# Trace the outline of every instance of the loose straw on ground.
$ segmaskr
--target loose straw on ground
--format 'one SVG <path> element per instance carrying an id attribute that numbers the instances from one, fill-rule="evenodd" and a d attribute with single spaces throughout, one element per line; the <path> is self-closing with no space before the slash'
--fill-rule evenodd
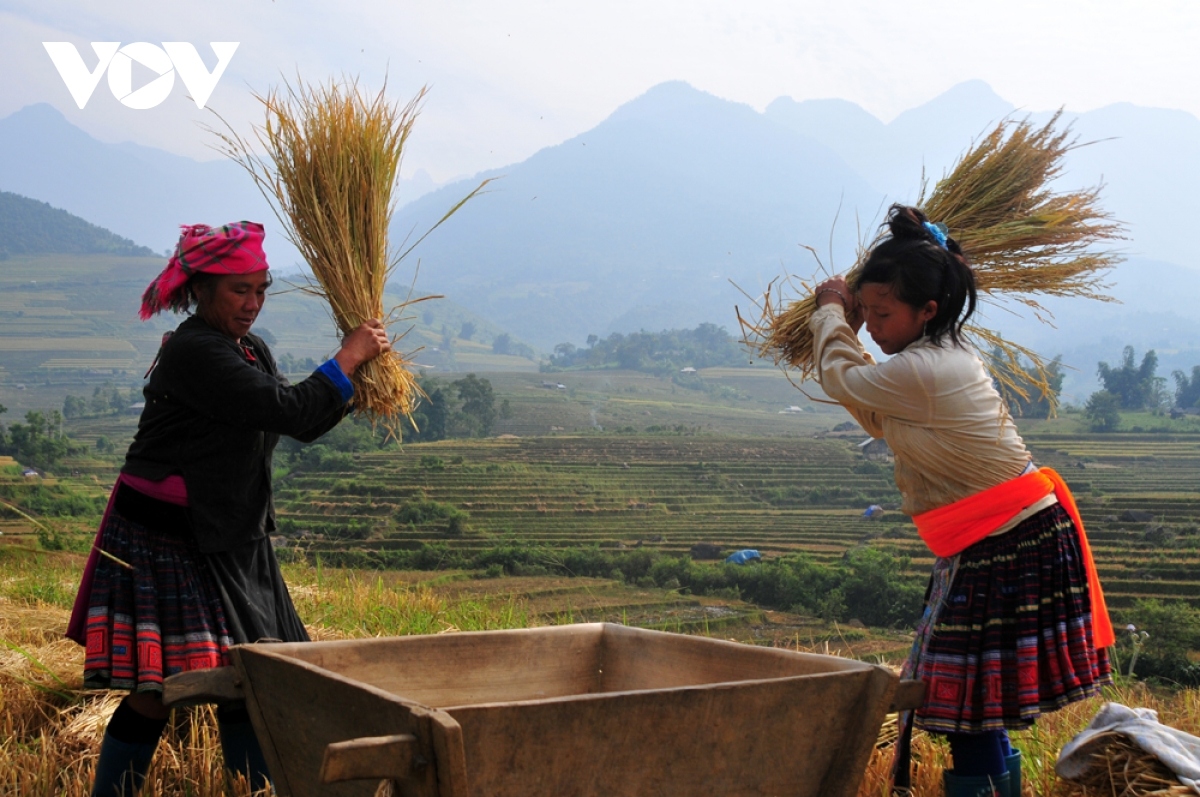
<path id="1" fill-rule="evenodd" d="M 1196 794 L 1192 789 L 1182 784 L 1172 771 L 1155 756 L 1142 750 L 1125 735 L 1116 732 L 1097 736 L 1094 743 L 1097 748 L 1092 757 L 1092 766 L 1088 773 L 1075 781 L 1089 792 L 1120 797 L 1168 797 Z"/>
<path id="2" fill-rule="evenodd" d="M 1096 246 L 1121 238 L 1122 226 L 1099 206 L 1100 187 L 1059 194 L 1049 187 L 1062 173 L 1064 156 L 1078 145 L 1068 126 L 1058 131 L 1059 113 L 1039 129 L 1027 121 L 1004 120 L 973 146 L 927 195 L 924 182 L 916 204 L 932 221 L 943 223 L 963 249 L 974 270 L 982 301 L 995 303 L 1002 297 L 1025 305 L 1043 322 L 1050 316 L 1038 299 L 1043 296 L 1080 297 L 1109 301 L 1102 276 L 1121 260 L 1114 251 Z M 789 303 L 782 297 L 781 284 L 773 282 L 762 296 L 757 320 L 739 317 L 745 342 L 761 357 L 797 370 L 801 380 L 814 377 L 813 343 L 808 324 L 817 306 L 809 284 L 800 283 L 804 296 Z M 967 326 L 967 337 L 988 360 L 989 369 L 1005 389 L 1027 398 L 1031 388 L 1052 399 L 1046 362 L 1034 351 L 1008 341 L 992 330 Z M 846 276 L 853 289 L 861 267 L 857 264 Z"/>
<path id="3" fill-rule="evenodd" d="M 214 131 L 223 144 L 219 148 L 246 169 L 269 202 L 291 240 L 307 262 L 316 281 L 302 288 L 326 300 L 343 335 L 376 317 L 389 324 L 399 320 L 397 313 L 420 299 L 411 299 L 385 312 L 382 299 L 387 280 L 401 259 L 484 187 L 486 181 L 460 201 L 412 245 L 394 255 L 387 240 L 394 206 L 393 193 L 404 150 L 426 92 L 424 88 L 405 106 L 388 101 L 383 90 L 372 98 L 365 97 L 355 81 L 313 86 L 299 81 L 257 96 L 266 109 L 265 125 L 254 128 L 255 138 L 266 154 L 257 156 L 248 141 L 227 127 L 226 132 Z M 421 394 L 406 357 L 394 349 L 356 369 L 354 407 L 397 435 L 401 416 L 409 416 Z"/>

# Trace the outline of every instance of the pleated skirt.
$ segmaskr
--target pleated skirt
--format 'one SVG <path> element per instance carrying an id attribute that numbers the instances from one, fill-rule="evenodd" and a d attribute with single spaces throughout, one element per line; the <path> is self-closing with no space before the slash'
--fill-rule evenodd
<path id="1" fill-rule="evenodd" d="M 232 551 L 212 554 L 200 552 L 188 529 L 186 509 L 153 499 L 119 484 L 97 538 L 97 547 L 111 556 L 94 557 L 94 566 L 82 584 L 90 591 L 86 598 L 84 682 L 88 688 L 127 689 L 133 691 L 161 691 L 163 679 L 178 672 L 228 665 L 230 645 L 261 641 L 307 641 L 309 637 L 293 606 L 268 538 L 250 541 Z"/>
<path id="2" fill-rule="evenodd" d="M 1075 526 L 1064 509 L 1056 504 L 1029 518 L 1005 534 L 986 538 L 952 558 L 937 561 L 929 594 L 938 596 L 939 605 L 926 608 L 934 612 L 913 675 L 926 681 L 926 703 L 915 713 L 915 725 L 928 731 L 973 733 L 1003 729 L 1018 730 L 1030 727 L 1040 715 L 1098 694 L 1102 686 L 1112 683 L 1107 651 L 1094 646 L 1091 606 L 1087 576 Z M 949 578 L 948 587 L 938 590 L 936 579 Z"/>

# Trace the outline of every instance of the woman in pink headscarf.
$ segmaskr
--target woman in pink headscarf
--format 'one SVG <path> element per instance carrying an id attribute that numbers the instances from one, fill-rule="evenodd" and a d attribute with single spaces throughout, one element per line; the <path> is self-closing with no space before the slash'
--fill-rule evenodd
<path id="1" fill-rule="evenodd" d="M 203 225 L 185 227 L 172 259 L 143 295 L 140 317 L 147 319 L 164 309 L 192 312 L 164 341 L 144 390 L 146 405 L 98 534 L 96 547 L 81 584 L 67 636 L 86 646 L 85 685 L 130 691 L 109 722 L 98 761 L 93 796 L 135 795 L 140 788 L 169 713 L 161 701 L 163 678 L 177 672 L 226 665 L 229 645 L 267 640 L 305 641 L 309 638 L 291 602 L 268 537 L 276 527 L 271 490 L 272 452 L 281 434 L 309 443 L 343 419 L 354 391 L 349 377 L 363 363 L 391 348 L 381 321 L 369 320 L 345 337 L 338 352 L 306 379 L 292 386 L 279 372 L 267 345 L 250 331 L 263 305 L 270 280 L 260 224 L 240 222 L 214 229 Z M 261 787 L 269 777 L 243 705 L 218 707 L 219 728 L 226 765 Z"/>

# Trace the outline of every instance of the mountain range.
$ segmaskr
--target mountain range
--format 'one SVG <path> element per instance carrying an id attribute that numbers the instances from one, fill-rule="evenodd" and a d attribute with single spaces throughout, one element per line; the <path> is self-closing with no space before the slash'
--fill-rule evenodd
<path id="1" fill-rule="evenodd" d="M 840 271 L 851 264 L 857 242 L 871 233 L 889 202 L 914 200 L 923 175 L 936 180 L 967 146 L 1001 119 L 1022 114 L 983 83 L 973 80 L 885 123 L 848 101 L 776 99 L 762 113 L 675 82 L 660 85 L 622 106 L 595 128 L 516 164 L 433 190 L 401 208 L 393 222 L 394 241 L 419 234 L 483 178 L 498 178 L 420 246 L 420 290 L 445 295 L 545 351 L 566 340 L 579 345 L 587 335 L 693 326 L 705 320 L 736 329 L 735 305 L 748 315 L 752 301 L 772 279 L 788 273 L 808 277 L 818 270 L 811 246 L 826 266 Z M 1083 144 L 1069 155 L 1061 184 L 1071 188 L 1104 183 L 1104 205 L 1128 225 L 1127 262 L 1112 275 L 1121 306 L 1078 301 L 1055 305 L 1057 330 L 996 314 L 991 321 L 1050 355 L 1063 353 L 1088 383 L 1098 359 L 1118 360 L 1121 345 L 1158 348 L 1162 373 L 1200 361 L 1200 304 L 1185 300 L 1200 284 L 1186 220 L 1200 212 L 1200 201 L 1188 189 L 1200 179 L 1200 120 L 1183 112 L 1120 104 L 1080 114 L 1063 114 Z M 132 144 L 104 144 L 73 127 L 49 106 L 30 106 L 0 121 L 0 189 L 43 200 L 161 252 L 171 246 L 179 220 L 271 219 L 265 202 L 235 164 L 223 161 L 201 163 Z M 400 188 L 413 194 L 431 183 L 423 174 Z M 281 249 L 274 262 L 291 263 L 295 252 Z"/>

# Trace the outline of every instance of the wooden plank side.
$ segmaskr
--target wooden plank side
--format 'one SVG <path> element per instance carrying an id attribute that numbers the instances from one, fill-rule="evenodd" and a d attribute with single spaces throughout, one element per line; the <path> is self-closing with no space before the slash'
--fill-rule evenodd
<path id="1" fill-rule="evenodd" d="M 386 736 L 362 737 L 342 742 L 331 743 L 326 748 L 319 774 L 320 783 L 329 783 L 353 780 L 406 780 L 412 777 L 414 769 L 423 765 L 416 752 L 417 738 L 410 734 L 398 734 Z"/>
<path id="2" fill-rule="evenodd" d="M 219 703 L 241 701 L 243 697 L 240 679 L 234 666 L 224 666 L 215 668 L 187 671 L 170 676 L 164 680 L 162 701 L 165 707 L 172 708 L 207 703 Z"/>
<path id="3" fill-rule="evenodd" d="M 842 755 L 837 746 L 858 736 L 874 742 L 880 722 L 859 710 L 864 701 L 875 700 L 881 669 L 869 667 L 793 678 L 672 690 L 594 695 L 578 699 L 519 705 L 463 707 L 449 710 L 462 727 L 472 797 L 609 797 L 616 794 L 643 797 L 706 797 L 717 794 L 829 797 L 842 781 L 858 785 L 863 770 L 847 771 L 846 766 L 858 767 L 858 755 Z"/>
<path id="4" fill-rule="evenodd" d="M 452 716 L 445 711 L 435 710 L 430 713 L 432 738 L 437 762 L 438 797 L 469 797 L 470 793 L 469 773 L 466 764 L 465 751 L 462 728 Z"/>
<path id="5" fill-rule="evenodd" d="M 874 667 L 869 679 L 863 684 L 857 699 L 844 708 L 842 728 L 831 731 L 829 742 L 834 747 L 835 756 L 825 774 L 819 793 L 824 797 L 855 797 L 877 740 L 878 732 L 893 699 L 900 679 L 892 672 L 881 667 Z M 840 738 L 835 739 L 836 730 L 841 730 Z"/>
<path id="6" fill-rule="evenodd" d="M 544 699 L 594 692 L 600 690 L 600 624 L 577 625 L 491 632 L 469 632 L 435 635 L 275 646 L 276 651 L 429 707 Z"/>
<path id="7" fill-rule="evenodd" d="M 890 705 L 887 710 L 889 714 L 900 711 L 920 708 L 924 702 L 926 687 L 925 680 L 906 679 L 900 681 L 894 694 Z"/>
<path id="8" fill-rule="evenodd" d="M 861 670 L 872 666 L 857 661 L 685 635 L 651 631 L 609 624 L 604 627 L 602 664 L 605 692 L 673 688 L 693 685 L 797 676 L 841 670 Z"/>
<path id="9" fill-rule="evenodd" d="M 372 797 L 379 782 L 361 781 L 325 784 L 320 783 L 320 772 L 327 745 L 368 736 L 411 735 L 415 737 L 413 756 L 427 764 L 407 780 L 399 781 L 404 797 L 436 797 L 436 765 L 427 711 L 418 706 L 409 705 L 388 694 L 270 652 L 271 646 L 239 646 L 230 651 L 244 681 L 248 708 L 279 795 L 295 797 Z"/>

